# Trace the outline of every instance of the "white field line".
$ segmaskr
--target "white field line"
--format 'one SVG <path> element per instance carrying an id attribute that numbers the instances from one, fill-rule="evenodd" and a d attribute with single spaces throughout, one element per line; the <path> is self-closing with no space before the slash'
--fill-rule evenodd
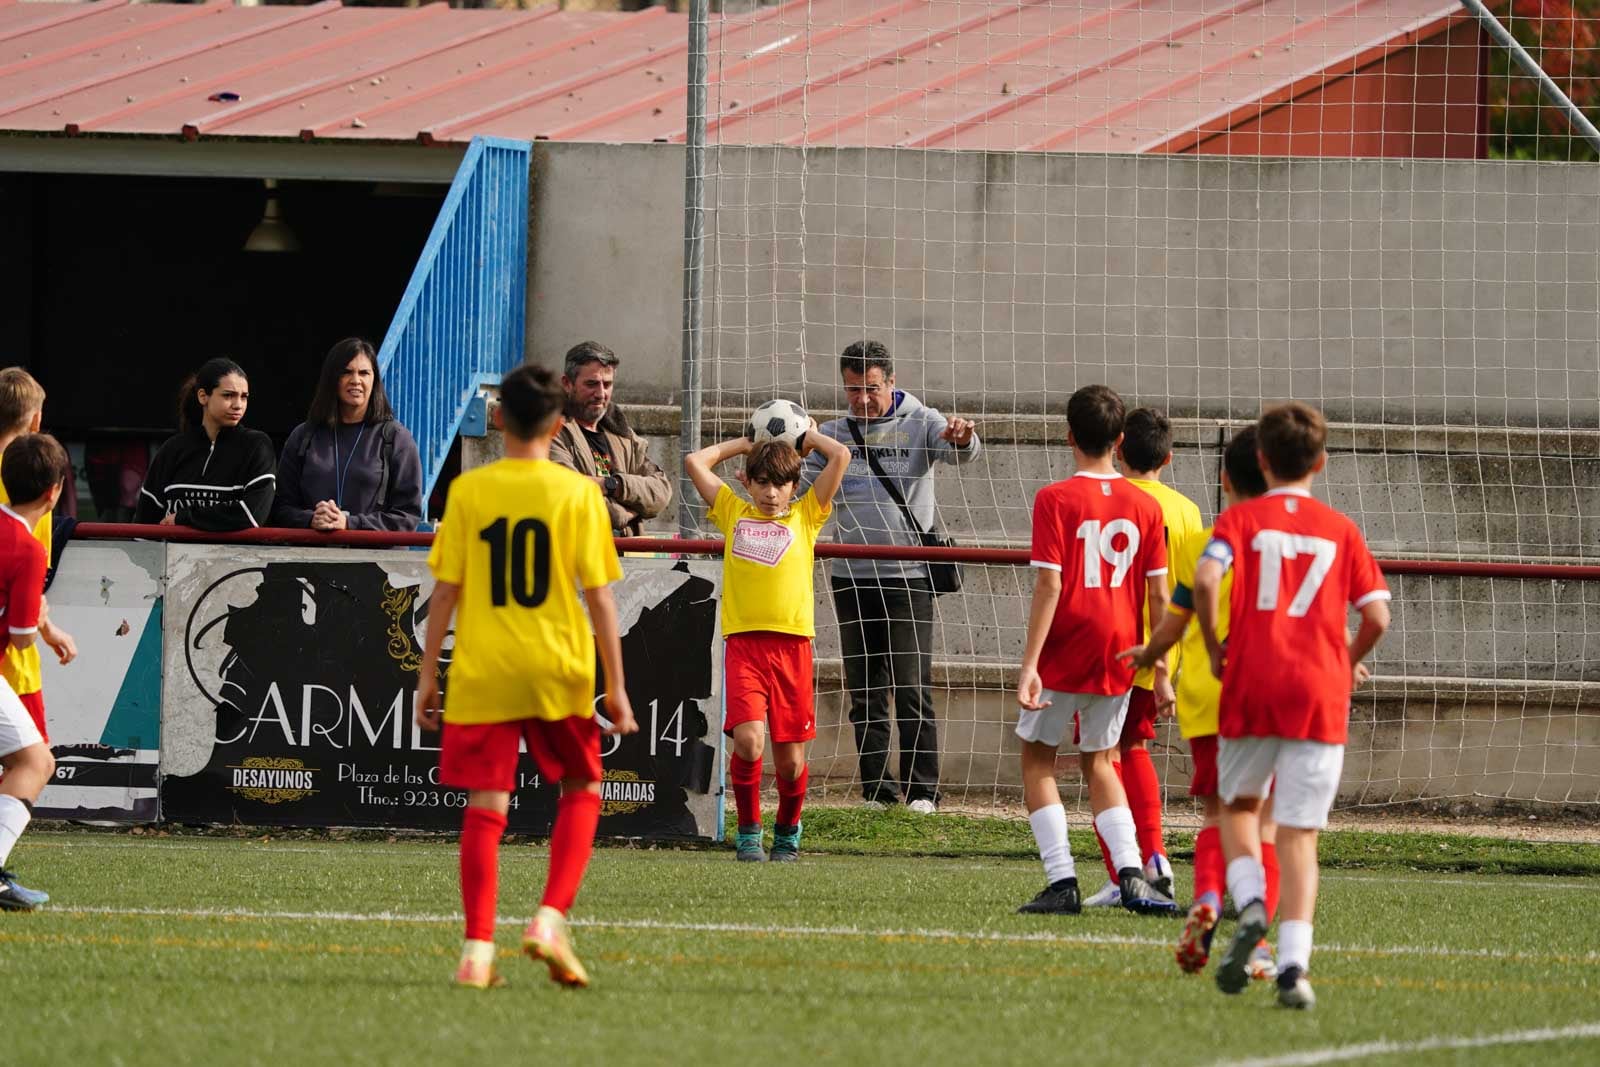
<path id="1" fill-rule="evenodd" d="M 1443 1050 L 1455 1050 L 1507 1045 L 1531 1044 L 1572 1039 L 1587 1039 L 1600 1038 L 1600 1023 L 1586 1023 L 1557 1028 L 1534 1029 L 1471 1037 L 1461 1036 L 1443 1036 L 1408 1042 L 1380 1041 L 1326 1048 L 1253 1059 L 1220 1061 L 1218 1067 L 1315 1067 L 1322 1064 L 1361 1059 L 1382 1055 L 1394 1055 Z"/>
<path id="2" fill-rule="evenodd" d="M 88 839 L 61 840 L 77 836 L 67 832 L 45 831 L 31 833 L 25 840 L 43 847 L 70 849 L 155 849 L 179 851 L 213 851 L 220 847 L 257 847 L 263 852 L 344 857 L 343 845 L 361 846 L 361 854 L 413 857 L 425 854 L 422 848 L 435 842 L 420 842 L 410 848 L 372 848 L 361 842 L 333 842 L 319 846 L 299 846 L 262 843 L 256 839 L 223 838 L 202 844 L 163 839 L 125 841 Z M 1323 870 L 1321 881 L 1394 885 L 1446 886 L 1503 891 L 1509 888 L 1538 890 L 1581 891 L 1600 892 L 1600 879 L 1587 882 L 1538 880 L 1524 877 L 1517 881 L 1508 881 L 1511 876 L 1488 874 L 1472 878 L 1462 877 L 1395 876 L 1351 874 L 1338 870 Z M 947 861 L 935 859 L 942 869 L 1001 870 L 1020 864 L 1033 864 L 1033 859 L 996 859 L 990 862 L 969 862 L 952 867 Z M 906 856 L 840 857 L 887 863 L 925 862 L 928 857 Z M 535 854 L 545 854 L 547 846 L 540 845 L 530 849 Z M 596 856 L 604 857 L 607 851 L 601 850 Z"/>
<path id="3" fill-rule="evenodd" d="M 1171 948 L 1172 938 L 1105 934 L 1019 933 L 916 928 L 875 929 L 850 926 L 794 926 L 744 923 L 680 922 L 646 919 L 574 919 L 571 925 L 597 929 L 748 934 L 781 937 L 828 937 L 893 940 L 1148 947 Z M 462 921 L 459 913 L 272 911 L 237 909 L 128 908 L 100 906 L 48 908 L 48 914 L 61 914 L 300 922 L 455 924 Z M 1335 954 L 1471 959 L 1549 959 L 1553 954 L 1531 954 L 1499 949 L 1468 949 L 1423 945 L 1367 946 L 1332 943 L 1316 946 L 1319 952 Z M 1562 955 L 1566 959 L 1581 962 L 1600 962 L 1600 951 Z M 501 926 L 522 926 L 526 917 L 499 916 L 495 922 Z"/>

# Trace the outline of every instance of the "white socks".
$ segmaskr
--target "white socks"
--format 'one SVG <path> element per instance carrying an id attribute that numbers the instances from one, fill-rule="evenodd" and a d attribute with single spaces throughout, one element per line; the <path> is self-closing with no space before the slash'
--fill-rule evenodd
<path id="1" fill-rule="evenodd" d="M 1278 927 L 1278 965 L 1281 970 L 1291 966 L 1298 966 L 1303 971 L 1308 970 L 1313 938 L 1313 925 L 1307 920 L 1282 920 Z"/>
<path id="2" fill-rule="evenodd" d="M 1075 862 L 1072 856 L 1068 836 L 1066 818 L 1063 805 L 1057 804 L 1039 809 L 1028 816 L 1042 860 L 1048 884 L 1053 884 L 1063 879 L 1075 877 Z"/>
<path id="3" fill-rule="evenodd" d="M 0 868 L 5 865 L 14 846 L 31 819 L 31 814 L 27 806 L 18 798 L 8 795 L 0 795 Z"/>
<path id="4" fill-rule="evenodd" d="M 494 942 L 468 939 L 464 941 L 462 956 L 462 962 L 469 961 L 482 964 L 493 964 L 496 957 L 496 947 Z"/>
<path id="5" fill-rule="evenodd" d="M 1265 901 L 1265 873 L 1260 861 L 1248 855 L 1243 855 L 1229 862 L 1226 871 L 1226 878 L 1228 890 L 1236 906 L 1241 908 L 1254 901 Z"/>
<path id="6" fill-rule="evenodd" d="M 1094 823 L 1111 855 L 1112 864 L 1119 872 L 1127 868 L 1142 870 L 1142 861 L 1137 840 L 1134 820 L 1130 809 L 1126 806 L 1107 808 L 1095 816 Z"/>

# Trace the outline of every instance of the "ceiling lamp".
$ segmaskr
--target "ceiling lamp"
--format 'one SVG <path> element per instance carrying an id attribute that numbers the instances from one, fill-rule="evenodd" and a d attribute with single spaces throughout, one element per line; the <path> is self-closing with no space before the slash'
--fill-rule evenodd
<path id="1" fill-rule="evenodd" d="M 264 179 L 266 195 L 263 217 L 250 234 L 244 246 L 245 252 L 278 253 L 300 251 L 301 245 L 292 229 L 281 220 L 278 198 L 277 183 L 275 179 Z"/>

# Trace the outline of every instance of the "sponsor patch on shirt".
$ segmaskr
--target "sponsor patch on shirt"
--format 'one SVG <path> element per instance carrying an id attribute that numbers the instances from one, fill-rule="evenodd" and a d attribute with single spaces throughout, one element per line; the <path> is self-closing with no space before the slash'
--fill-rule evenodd
<path id="1" fill-rule="evenodd" d="M 792 545 L 794 536 L 789 527 L 780 523 L 741 518 L 734 526 L 732 556 L 770 567 L 776 566 Z"/>

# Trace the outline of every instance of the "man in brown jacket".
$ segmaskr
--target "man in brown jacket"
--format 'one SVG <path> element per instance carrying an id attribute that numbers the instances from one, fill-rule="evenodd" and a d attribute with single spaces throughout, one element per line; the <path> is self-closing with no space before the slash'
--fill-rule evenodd
<path id="1" fill-rule="evenodd" d="M 671 500 L 672 491 L 670 477 L 649 458 L 645 441 L 636 435 L 612 403 L 614 369 L 620 361 L 612 350 L 594 341 L 584 341 L 567 352 L 562 380 L 567 399 L 565 424 L 551 443 L 550 458 L 555 462 L 594 479 L 604 493 L 614 533 L 621 536 L 639 536 L 644 520 L 657 516 Z"/>

